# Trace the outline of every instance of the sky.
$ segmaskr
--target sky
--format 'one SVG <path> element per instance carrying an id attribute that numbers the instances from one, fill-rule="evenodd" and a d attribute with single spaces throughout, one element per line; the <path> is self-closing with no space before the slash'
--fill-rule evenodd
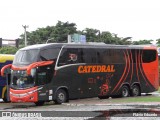
<path id="1" fill-rule="evenodd" d="M 55 26 L 58 21 L 73 23 L 77 24 L 77 30 L 83 30 L 86 28 L 91 28 L 100 30 L 101 32 L 106 31 L 117 34 L 119 38 L 120 37 L 132 37 L 132 40 L 145 40 L 143 39 L 151 40 L 155 40 L 160 38 L 160 6 L 159 8 L 160 0 L 0 0 L 0 38 L 5 39 L 17 39 L 20 35 L 24 33 L 24 29 L 22 25 L 28 25 L 27 31 L 31 32 L 36 30 L 36 29 L 45 27 L 50 26 Z"/>

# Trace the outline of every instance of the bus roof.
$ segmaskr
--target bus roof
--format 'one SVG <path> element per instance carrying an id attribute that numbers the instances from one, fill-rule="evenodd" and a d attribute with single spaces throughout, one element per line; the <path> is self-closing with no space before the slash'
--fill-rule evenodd
<path id="1" fill-rule="evenodd" d="M 37 49 L 46 49 L 56 47 L 63 47 L 61 46 L 69 47 L 78 48 L 76 47 L 85 48 L 107 48 L 105 47 L 109 48 L 113 48 L 124 49 L 135 49 L 150 48 L 157 49 L 156 46 L 150 45 L 121 45 L 105 44 L 86 44 L 88 43 L 84 44 L 74 44 L 70 43 L 72 44 L 64 43 L 49 43 L 47 44 L 38 44 L 25 47 L 20 49 L 21 50 Z"/>

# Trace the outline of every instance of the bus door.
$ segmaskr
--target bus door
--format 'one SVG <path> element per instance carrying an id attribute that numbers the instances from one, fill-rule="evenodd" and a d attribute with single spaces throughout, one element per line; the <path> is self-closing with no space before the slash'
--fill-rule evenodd
<path id="1" fill-rule="evenodd" d="M 36 82 L 39 88 L 37 89 L 39 89 L 38 94 L 38 100 L 41 101 L 52 100 L 51 98 L 53 97 L 49 97 L 49 91 L 51 87 L 51 82 L 53 75 L 53 69 L 52 65 L 47 65 L 49 66 L 43 66 L 38 68 L 37 73 L 37 78 Z"/>
<path id="2" fill-rule="evenodd" d="M 53 89 L 52 80 L 54 72 L 55 72 L 54 69 L 58 54 L 59 54 L 60 48 L 56 47 L 55 48 L 51 48 L 43 50 L 40 53 L 40 61 L 53 61 L 53 64 L 48 65 L 46 66 L 42 66 L 38 68 L 37 77 L 37 83 L 39 87 L 40 90 L 39 90 L 38 94 L 39 100 L 43 101 L 44 100 L 52 100 L 53 98 Z"/>

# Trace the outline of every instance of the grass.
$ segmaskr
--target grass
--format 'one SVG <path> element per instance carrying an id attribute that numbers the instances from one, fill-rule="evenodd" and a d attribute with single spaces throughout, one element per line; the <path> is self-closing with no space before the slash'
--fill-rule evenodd
<path id="1" fill-rule="evenodd" d="M 160 102 L 160 96 L 158 95 L 144 95 L 142 96 L 134 97 L 120 98 L 114 98 L 116 99 L 112 98 L 114 99 L 109 99 L 110 102 L 115 102 L 119 103 L 120 101 L 120 103 L 131 102 Z M 159 86 L 158 92 L 160 95 L 160 88 Z"/>
<path id="2" fill-rule="evenodd" d="M 112 98 L 114 99 L 109 99 L 110 102 L 125 103 L 126 102 L 160 102 L 160 96 L 156 96 L 150 95 L 151 96 L 146 96 L 134 97 L 120 98 L 114 98 L 116 99 Z"/>

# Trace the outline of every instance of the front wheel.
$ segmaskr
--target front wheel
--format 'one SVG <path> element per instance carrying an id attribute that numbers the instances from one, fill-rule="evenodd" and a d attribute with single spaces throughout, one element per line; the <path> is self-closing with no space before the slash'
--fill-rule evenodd
<path id="1" fill-rule="evenodd" d="M 122 88 L 121 95 L 123 97 L 128 97 L 129 95 L 129 90 L 128 86 L 124 85 Z"/>
<path id="2" fill-rule="evenodd" d="M 61 104 L 67 101 L 67 96 L 66 91 L 62 90 L 64 89 L 59 89 L 56 94 L 56 98 L 55 103 L 57 104 Z"/>

